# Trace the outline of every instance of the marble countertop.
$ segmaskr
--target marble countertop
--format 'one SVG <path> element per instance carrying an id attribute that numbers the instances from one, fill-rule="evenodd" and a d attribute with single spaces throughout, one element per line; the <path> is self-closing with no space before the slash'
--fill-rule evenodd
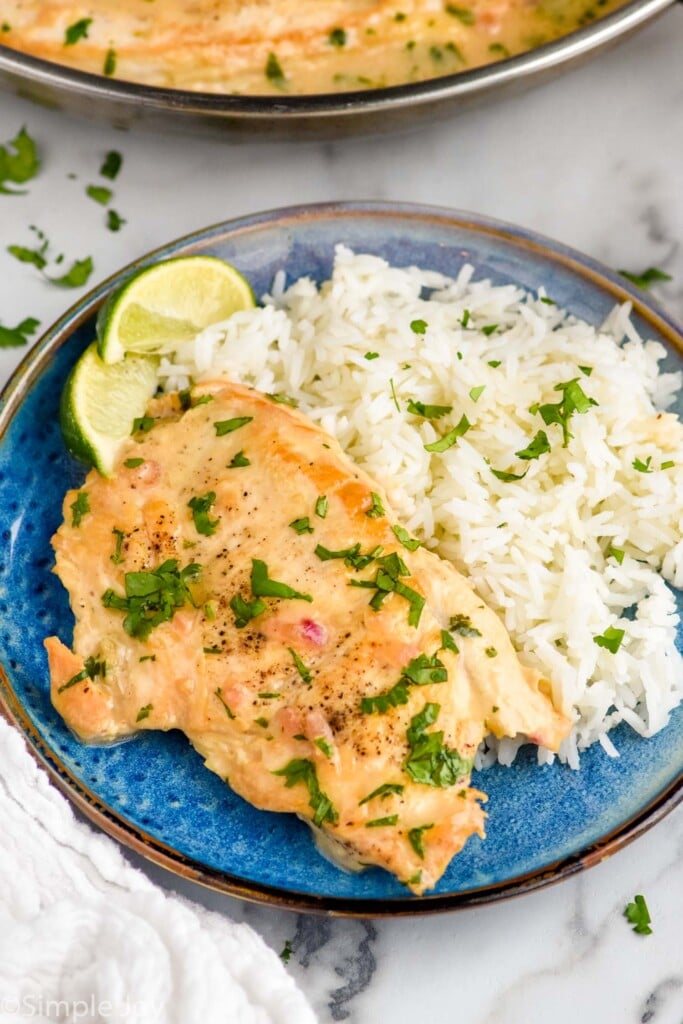
<path id="1" fill-rule="evenodd" d="M 655 293 L 668 310 L 683 320 L 683 119 L 683 8 L 679 3 L 644 31 L 598 59 L 532 91 L 400 137 L 302 145 L 234 145 L 218 140 L 127 134 L 35 107 L 15 97 L 0 96 L 0 140 L 9 140 L 24 123 L 39 143 L 44 166 L 25 197 L 0 197 L 0 322 L 9 325 L 33 315 L 47 327 L 82 291 L 64 291 L 42 281 L 32 266 L 18 263 L 5 251 L 7 244 L 33 245 L 29 225 L 38 225 L 69 260 L 93 255 L 93 283 L 155 246 L 209 223 L 275 206 L 338 199 L 394 199 L 458 207 L 521 224 L 573 246 L 614 267 L 638 271 L 655 264 L 673 277 Z M 607 862 L 562 883 L 522 898 L 475 910 L 414 919 L 359 921 L 297 915 L 245 904 L 175 880 L 158 868 L 144 868 L 155 880 L 236 919 L 248 921 L 278 952 L 289 939 L 293 950 L 289 967 L 324 1022 L 466 1024 L 649 1024 L 682 1024 L 683 1015 L 683 807 Z M 103 208 L 84 197 L 84 187 L 95 181 L 103 153 L 112 147 L 124 153 L 124 167 L 115 184 L 115 208 L 127 221 L 117 235 L 105 230 Z M 653 936 L 636 936 L 623 918 L 623 909 L 636 892 L 646 894 L 653 921 Z M 0 378 L 4 380 L 24 354 L 20 349 L 0 349 Z"/>

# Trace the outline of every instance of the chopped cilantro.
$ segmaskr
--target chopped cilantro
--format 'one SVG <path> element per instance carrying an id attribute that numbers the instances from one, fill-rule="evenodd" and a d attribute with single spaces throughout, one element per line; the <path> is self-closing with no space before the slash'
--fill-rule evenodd
<path id="1" fill-rule="evenodd" d="M 451 634 L 445 630 L 441 630 L 441 649 L 446 649 L 451 651 L 452 653 L 459 654 L 459 649 Z"/>
<path id="2" fill-rule="evenodd" d="M 340 48 L 345 46 L 347 41 L 347 34 L 344 28 L 340 27 L 335 27 L 330 32 L 328 36 L 328 42 L 333 46 Z"/>
<path id="3" fill-rule="evenodd" d="M 136 717 L 136 722 L 142 721 L 149 717 L 150 712 L 153 710 L 153 704 L 150 703 L 140 708 L 140 709 Z"/>
<path id="4" fill-rule="evenodd" d="M 591 376 L 594 368 L 586 365 L 579 365 L 579 370 L 586 376 Z"/>
<path id="5" fill-rule="evenodd" d="M 523 479 L 528 471 L 528 467 L 523 473 L 519 474 L 495 469 L 491 468 L 491 471 L 496 478 L 504 482 L 509 482 Z"/>
<path id="6" fill-rule="evenodd" d="M 296 519 L 288 524 L 298 535 L 314 532 L 313 527 L 310 526 L 310 521 L 308 516 Z"/>
<path id="7" fill-rule="evenodd" d="M 423 833 L 435 827 L 434 823 L 430 823 L 410 829 L 408 833 L 408 839 L 413 849 L 422 860 L 424 858 Z"/>
<path id="8" fill-rule="evenodd" d="M 634 897 L 634 901 L 629 903 L 624 910 L 624 915 L 629 923 L 633 926 L 633 931 L 638 934 L 647 935 L 652 934 L 651 919 L 649 911 L 644 896 L 639 894 Z"/>
<path id="9" fill-rule="evenodd" d="M 312 674 L 309 668 L 305 664 L 301 658 L 293 648 L 289 647 L 287 649 L 292 657 L 296 668 L 301 678 L 306 684 L 310 684 L 312 680 Z"/>
<path id="10" fill-rule="evenodd" d="M 34 334 L 37 328 L 40 324 L 40 321 L 34 318 L 26 318 L 13 328 L 5 327 L 0 325 L 0 348 L 17 347 L 28 344 L 28 335 Z"/>
<path id="11" fill-rule="evenodd" d="M 672 280 L 671 276 L 656 267 L 650 267 L 641 273 L 634 273 L 622 269 L 618 271 L 621 275 L 641 289 L 646 290 L 653 284 L 659 282 L 667 282 Z"/>
<path id="12" fill-rule="evenodd" d="M 410 551 L 414 551 L 421 546 L 421 542 L 416 539 L 412 538 L 407 530 L 400 526 L 396 525 L 391 527 L 393 532 L 403 547 Z"/>
<path id="13" fill-rule="evenodd" d="M 266 610 L 266 606 L 264 602 L 258 599 L 251 602 L 246 601 L 239 593 L 231 598 L 229 605 L 235 616 L 235 626 L 239 629 L 243 628 L 254 618 L 261 614 Z"/>
<path id="14" fill-rule="evenodd" d="M 313 601 L 312 596 L 298 591 L 284 583 L 269 579 L 267 564 L 259 559 L 252 559 L 251 585 L 254 596 L 259 597 L 272 597 L 303 600 L 309 602 Z"/>
<path id="15" fill-rule="evenodd" d="M 487 365 L 488 365 L 493 368 L 498 368 L 501 364 L 501 360 L 490 360 Z"/>
<path id="16" fill-rule="evenodd" d="M 23 194 L 22 190 L 8 188 L 6 183 L 17 184 L 23 184 L 33 178 L 40 168 L 40 164 L 35 143 L 23 126 L 16 136 L 5 144 L 0 146 L 0 194 L 14 195 Z"/>
<path id="17" fill-rule="evenodd" d="M 220 519 L 212 520 L 208 514 L 209 510 L 216 500 L 216 492 L 211 491 L 202 496 L 195 496 L 188 502 L 188 506 L 191 510 L 195 527 L 198 533 L 208 536 L 214 535 Z"/>
<path id="18" fill-rule="evenodd" d="M 86 194 L 98 204 L 106 206 L 112 197 L 112 190 L 104 186 L 90 185 L 86 189 Z"/>
<path id="19" fill-rule="evenodd" d="M 136 458 L 129 458 L 124 461 L 124 466 L 127 468 L 136 468 L 143 464 L 145 460 L 140 457 Z"/>
<path id="20" fill-rule="evenodd" d="M 675 462 L 672 460 L 668 460 L 663 462 L 662 461 L 660 468 L 661 470 L 665 470 L 671 468 L 675 466 Z"/>
<path id="21" fill-rule="evenodd" d="M 487 337 L 492 335 L 498 328 L 500 324 L 491 324 L 482 327 L 481 330 L 483 334 Z M 493 365 L 493 363 L 497 361 L 489 362 L 489 365 Z M 497 365 L 500 365 L 498 361 Z"/>
<path id="22" fill-rule="evenodd" d="M 8 245 L 7 250 L 14 258 L 23 263 L 28 263 L 36 266 L 38 270 L 42 270 L 47 264 L 46 254 L 48 242 L 44 241 L 40 248 L 33 249 L 26 247 L 15 245 Z"/>
<path id="23" fill-rule="evenodd" d="M 410 726 L 407 731 L 409 754 L 404 766 L 411 778 L 416 782 L 445 789 L 453 785 L 471 771 L 471 761 L 462 758 L 457 751 L 446 746 L 443 741 L 443 731 L 427 733 L 426 728 L 437 720 L 440 710 L 440 705 L 428 702 L 420 713 L 412 717 Z"/>
<path id="24" fill-rule="evenodd" d="M 437 655 L 430 657 L 424 654 L 420 654 L 409 663 L 402 671 L 399 681 L 387 692 L 368 698 L 362 698 L 360 704 L 361 713 L 368 714 L 376 713 L 384 714 L 392 707 L 408 704 L 409 691 L 412 686 L 420 686 L 448 681 L 447 671 Z"/>
<path id="25" fill-rule="evenodd" d="M 428 326 L 427 322 L 422 319 L 415 319 L 410 323 L 410 327 L 413 332 L 417 334 L 424 334 Z"/>
<path id="26" fill-rule="evenodd" d="M 262 716 L 261 716 L 254 719 L 255 724 L 259 725 L 260 727 L 264 729 L 268 727 L 269 723 L 268 719 Z"/>
<path id="27" fill-rule="evenodd" d="M 553 306 L 556 306 L 557 304 L 554 300 L 547 296 L 541 296 L 540 301 L 545 304 Z"/>
<path id="28" fill-rule="evenodd" d="M 371 352 L 369 351 L 365 353 L 364 358 L 369 361 L 373 360 L 379 357 L 379 353 L 377 352 Z"/>
<path id="29" fill-rule="evenodd" d="M 101 596 L 104 607 L 126 612 L 123 624 L 125 632 L 132 637 L 145 640 L 154 628 L 172 619 L 177 609 L 188 603 L 196 605 L 188 584 L 197 580 L 202 568 L 196 563 L 190 563 L 180 571 L 177 559 L 165 560 L 156 570 L 125 573 L 125 598 L 117 594 L 110 588 Z"/>
<path id="30" fill-rule="evenodd" d="M 214 421 L 216 436 L 220 437 L 229 434 L 253 421 L 253 417 L 248 416 L 238 417 L 222 421 Z"/>
<path id="31" fill-rule="evenodd" d="M 121 154 L 117 151 L 112 150 L 107 152 L 99 170 L 100 175 L 111 180 L 115 180 L 121 168 L 123 160 Z"/>
<path id="32" fill-rule="evenodd" d="M 563 447 L 567 447 L 571 436 L 568 426 L 571 417 L 574 413 L 585 414 L 591 407 L 599 405 L 594 399 L 586 395 L 578 382 L 578 377 L 569 381 L 555 385 L 554 390 L 562 393 L 563 397 L 559 403 L 540 405 L 538 410 L 546 425 L 557 424 L 561 426 L 563 433 Z"/>
<path id="33" fill-rule="evenodd" d="M 84 18 L 77 21 L 68 27 L 65 32 L 64 46 L 73 45 L 82 39 L 88 37 L 88 31 L 93 19 L 91 18 Z"/>
<path id="34" fill-rule="evenodd" d="M 488 658 L 492 658 L 497 657 L 498 653 L 495 647 L 487 647 L 485 650 L 485 654 Z"/>
<path id="35" fill-rule="evenodd" d="M 93 680 L 98 676 L 106 677 L 106 662 L 97 660 L 95 656 L 90 656 L 84 660 L 84 667 L 80 672 L 76 674 L 60 687 L 57 692 L 61 693 L 82 681 L 88 679 Z"/>
<path id="36" fill-rule="evenodd" d="M 400 406 L 396 394 L 393 378 L 390 378 L 390 385 L 392 397 L 394 403 L 397 410 L 400 412 Z"/>
<path id="37" fill-rule="evenodd" d="M 458 424 L 448 433 L 437 441 L 430 444 L 424 445 L 425 450 L 430 452 L 443 453 L 457 443 L 458 438 L 462 437 L 470 429 L 471 425 L 466 416 L 463 414 Z"/>
<path id="38" fill-rule="evenodd" d="M 398 814 L 388 816 L 371 820 L 365 823 L 365 828 L 384 827 L 396 825 L 398 821 Z"/>
<path id="39" fill-rule="evenodd" d="M 611 653 L 616 654 L 620 647 L 625 634 L 625 630 L 610 626 L 605 630 L 604 634 L 593 637 L 594 643 L 600 647 L 610 651 Z"/>
<path id="40" fill-rule="evenodd" d="M 286 940 L 283 948 L 279 955 L 283 963 L 288 964 L 290 960 L 293 953 L 293 948 L 290 939 Z"/>
<path id="41" fill-rule="evenodd" d="M 471 620 L 467 615 L 461 614 L 457 614 L 451 617 L 449 624 L 449 631 L 465 638 L 477 637 L 482 635 L 480 631 L 474 627 Z"/>
<path id="42" fill-rule="evenodd" d="M 539 430 L 526 448 L 515 452 L 515 455 L 522 460 L 533 460 L 538 459 L 541 455 L 550 451 L 551 447 L 547 435 L 544 430 Z"/>
<path id="43" fill-rule="evenodd" d="M 618 564 L 622 565 L 625 555 L 625 550 L 610 546 L 607 552 L 607 556 L 614 557 Z"/>
<path id="44" fill-rule="evenodd" d="M 448 3 L 444 8 L 447 13 L 456 18 L 465 26 L 471 26 L 475 24 L 475 17 L 473 13 L 470 9 L 461 7 Z"/>
<path id="45" fill-rule="evenodd" d="M 326 517 L 328 509 L 328 498 L 324 495 L 322 495 L 317 498 L 315 505 L 315 515 L 323 519 Z"/>
<path id="46" fill-rule="evenodd" d="M 116 51 L 111 47 L 109 47 L 106 53 L 103 68 L 103 73 L 105 76 L 110 77 L 114 75 L 116 70 L 117 56 Z"/>
<path id="47" fill-rule="evenodd" d="M 407 405 L 407 412 L 429 419 L 437 419 L 450 413 L 453 407 L 433 404 L 427 404 L 410 399 Z"/>
<path id="48" fill-rule="evenodd" d="M 401 784 L 391 783 L 386 783 L 381 785 L 374 790 L 361 800 L 359 802 L 359 806 L 364 804 L 377 797 L 384 799 L 390 795 L 395 794 L 399 795 L 403 793 L 405 787 Z"/>
<path id="49" fill-rule="evenodd" d="M 113 564 L 121 564 L 123 561 L 122 548 L 125 538 L 125 532 L 115 527 L 111 530 L 116 538 L 116 544 L 114 553 L 109 557 Z"/>
<path id="50" fill-rule="evenodd" d="M 239 450 L 233 457 L 227 467 L 228 468 L 242 468 L 250 466 L 251 464 L 250 460 L 245 455 L 243 450 Z"/>
<path id="51" fill-rule="evenodd" d="M 223 706 L 226 713 L 229 719 L 235 719 L 235 715 L 225 700 L 222 695 L 222 690 L 219 686 L 214 693 Z"/>
<path id="52" fill-rule="evenodd" d="M 350 585 L 375 589 L 376 593 L 369 603 L 374 611 L 379 611 L 387 596 L 393 592 L 398 594 L 408 601 L 410 605 L 408 624 L 417 628 L 426 599 L 400 580 L 399 576 L 409 576 L 410 572 L 397 554 L 393 553 L 386 556 L 375 558 L 380 565 L 374 580 L 367 580 L 361 581 L 351 580 Z"/>
<path id="53" fill-rule="evenodd" d="M 379 496 L 376 492 L 371 492 L 371 507 L 365 513 L 368 518 L 378 518 L 385 515 L 385 511 L 381 500 Z"/>
<path id="54" fill-rule="evenodd" d="M 83 516 L 90 512 L 89 498 L 87 492 L 83 491 L 79 491 L 74 501 L 70 506 L 72 513 L 72 527 L 80 527 Z"/>
<path id="55" fill-rule="evenodd" d="M 131 433 L 133 435 L 139 432 L 149 432 L 154 427 L 155 419 L 150 416 L 134 417 Z"/>
<path id="56" fill-rule="evenodd" d="M 472 401 L 476 403 L 483 393 L 485 389 L 486 385 L 482 385 L 472 388 L 469 392 L 469 396 Z"/>
<path id="57" fill-rule="evenodd" d="M 268 393 L 266 396 L 272 401 L 277 404 L 283 404 L 294 408 L 298 408 L 298 404 L 297 400 L 283 393 Z"/>
<path id="58" fill-rule="evenodd" d="M 113 232 L 118 232 L 122 226 L 126 223 L 126 220 L 119 215 L 116 210 L 110 208 L 107 211 L 107 228 Z"/>
<path id="59" fill-rule="evenodd" d="M 323 737 L 319 737 L 313 740 L 315 746 L 329 759 L 332 759 L 334 753 L 332 745 Z"/>
<path id="60" fill-rule="evenodd" d="M 49 282 L 62 287 L 81 287 L 86 283 L 94 268 L 92 257 L 86 257 L 85 259 L 74 261 L 68 271 L 60 277 L 48 277 Z"/>
<path id="61" fill-rule="evenodd" d="M 315 547 L 315 553 L 318 558 L 323 561 L 339 559 L 343 559 L 349 567 L 359 571 L 366 567 L 376 558 L 380 555 L 383 549 L 381 546 L 377 546 L 366 554 L 361 554 L 360 543 L 357 543 L 348 548 L 336 550 L 330 550 L 319 544 Z M 374 585 L 369 582 L 371 588 Z"/>
<path id="62" fill-rule="evenodd" d="M 265 68 L 265 75 L 270 82 L 277 88 L 283 90 L 287 88 L 287 79 L 280 63 L 275 53 L 271 52 L 268 56 Z"/>
<path id="63" fill-rule="evenodd" d="M 326 822 L 334 823 L 338 817 L 330 799 L 320 788 L 314 763 L 307 759 L 293 759 L 283 768 L 273 772 L 274 775 L 284 777 L 286 787 L 291 788 L 300 783 L 304 784 L 307 788 L 309 793 L 309 806 L 314 811 L 313 821 L 314 825 L 320 826 Z"/>
<path id="64" fill-rule="evenodd" d="M 203 649 L 203 653 L 209 655 L 217 655 L 221 653 L 221 646 L 204 646 Z"/>
<path id="65" fill-rule="evenodd" d="M 643 473 L 650 473 L 654 470 L 651 469 L 652 456 L 648 456 L 644 463 L 640 458 L 635 458 L 632 463 L 633 470 Z"/>

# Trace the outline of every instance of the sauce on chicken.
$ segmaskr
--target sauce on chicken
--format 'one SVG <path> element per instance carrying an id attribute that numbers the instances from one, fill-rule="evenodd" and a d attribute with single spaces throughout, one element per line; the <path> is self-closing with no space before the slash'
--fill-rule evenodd
<path id="1" fill-rule="evenodd" d="M 293 408 L 242 385 L 217 384 L 154 400 L 136 435 L 125 443 L 111 479 L 91 470 L 82 487 L 64 498 L 64 522 L 53 539 L 57 573 L 69 592 L 76 621 L 72 651 L 57 637 L 47 639 L 53 705 L 83 742 L 110 742 L 145 729 L 182 729 L 206 763 L 240 795 L 260 808 L 297 814 L 324 837 L 324 849 L 343 860 L 386 868 L 418 894 L 433 887 L 472 833 L 484 834 L 483 794 L 470 786 L 471 759 L 485 734 L 519 735 L 556 750 L 571 725 L 550 703 L 548 683 L 520 663 L 503 626 L 451 564 L 420 546 L 396 521 L 382 489 L 346 457 L 335 440 Z"/>

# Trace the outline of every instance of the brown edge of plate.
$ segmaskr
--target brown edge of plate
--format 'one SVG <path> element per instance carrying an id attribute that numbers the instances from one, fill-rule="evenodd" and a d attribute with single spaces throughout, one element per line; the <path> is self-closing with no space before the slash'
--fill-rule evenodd
<path id="1" fill-rule="evenodd" d="M 517 92 L 588 59 L 595 52 L 620 42 L 670 7 L 676 0 L 627 0 L 620 8 L 539 48 L 485 66 L 414 83 L 342 93 L 240 96 L 152 86 L 81 71 L 0 44 L 0 81 L 18 94 L 44 106 L 110 122 L 118 129 L 143 125 L 149 128 L 218 130 L 236 140 L 271 141 L 281 140 L 312 141 L 366 134 L 380 134 L 425 123 L 483 102 L 499 92 Z"/>
<path id="2" fill-rule="evenodd" d="M 595 842 L 573 854 L 501 883 L 449 894 L 385 900 L 325 897 L 249 882 L 211 868 L 185 856 L 119 816 L 71 773 L 38 732 L 15 694 L 4 666 L 0 663 L 0 713 L 21 732 L 36 763 L 47 772 L 49 778 L 86 818 L 122 845 L 173 874 L 217 892 L 258 904 L 287 910 L 353 918 L 407 917 L 478 907 L 527 894 L 555 884 L 604 861 L 645 833 L 683 802 L 683 773 L 677 777 L 643 808 Z M 84 321 L 93 315 L 114 283 L 139 267 L 193 249 L 199 234 L 208 239 L 233 238 L 258 230 L 264 223 L 281 227 L 322 216 L 341 220 L 359 217 L 397 218 L 442 224 L 503 239 L 546 258 L 599 285 L 618 302 L 631 301 L 634 311 L 683 354 L 683 336 L 656 304 L 644 303 L 637 292 L 590 258 L 535 233 L 530 238 L 511 225 L 458 212 L 398 203 L 360 203 L 323 204 L 274 210 L 218 224 L 151 251 L 104 280 L 64 314 L 25 355 L 0 395 L 0 444 L 15 409 L 53 354 Z"/>

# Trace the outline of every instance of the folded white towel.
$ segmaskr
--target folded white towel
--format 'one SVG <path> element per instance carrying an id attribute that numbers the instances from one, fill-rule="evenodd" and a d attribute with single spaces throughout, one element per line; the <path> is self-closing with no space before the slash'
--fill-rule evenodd
<path id="1" fill-rule="evenodd" d="M 124 860 L 115 842 L 76 820 L 70 806 L 28 754 L 21 736 L 0 718 L 0 1021 L 4 1024 L 26 1024 L 27 1020 L 81 1024 L 315 1024 L 314 1014 L 273 951 L 249 928 L 165 893 Z"/>

